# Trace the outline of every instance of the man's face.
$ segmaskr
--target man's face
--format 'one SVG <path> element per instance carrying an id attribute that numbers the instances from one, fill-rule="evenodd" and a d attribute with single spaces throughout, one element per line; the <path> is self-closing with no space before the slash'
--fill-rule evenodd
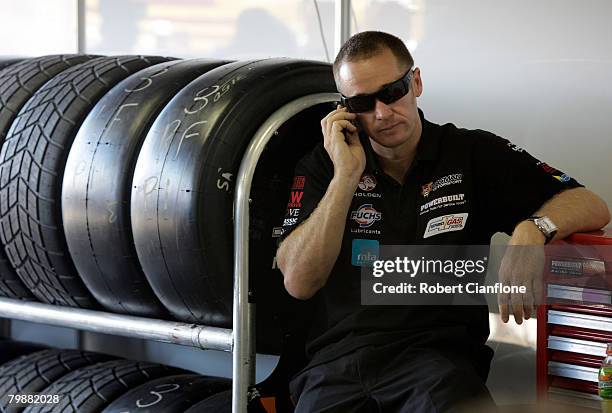
<path id="1" fill-rule="evenodd" d="M 420 121 L 417 109 L 416 97 L 421 95 L 422 87 L 420 76 L 420 71 L 416 68 L 411 80 L 409 93 L 402 98 L 390 104 L 385 104 L 377 100 L 374 109 L 368 112 L 358 113 L 358 118 L 364 131 L 375 141 L 383 147 L 394 148 L 418 138 L 417 134 Z M 384 85 L 400 79 L 409 68 L 400 66 L 392 52 L 386 48 L 379 53 L 369 58 L 352 62 L 343 62 L 338 71 L 338 90 L 345 96 L 349 97 L 361 94 L 369 94 L 377 92 Z"/>

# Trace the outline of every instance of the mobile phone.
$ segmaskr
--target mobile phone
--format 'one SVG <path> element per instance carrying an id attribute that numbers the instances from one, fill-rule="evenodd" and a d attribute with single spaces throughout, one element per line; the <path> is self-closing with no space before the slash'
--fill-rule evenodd
<path id="1" fill-rule="evenodd" d="M 361 129 L 361 126 L 359 120 L 356 118 L 352 120 L 350 120 L 350 123 L 354 125 L 357 129 L 357 133 L 359 133 Z M 338 108 L 336 107 L 339 106 L 344 107 L 341 102 L 335 102 L 334 105 L 335 105 L 334 108 Z M 345 136 L 345 140 L 347 140 L 346 135 L 346 131 L 344 130 L 343 132 Z"/>

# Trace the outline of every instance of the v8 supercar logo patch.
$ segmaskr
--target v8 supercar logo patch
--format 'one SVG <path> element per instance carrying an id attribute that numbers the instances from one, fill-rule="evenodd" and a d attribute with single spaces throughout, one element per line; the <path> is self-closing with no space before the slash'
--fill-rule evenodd
<path id="1" fill-rule="evenodd" d="M 423 238 L 427 238 L 433 236 L 443 233 L 462 230 L 465 227 L 468 216 L 468 213 L 461 213 L 457 214 L 453 214 L 437 217 L 432 219 L 427 223 Z"/>

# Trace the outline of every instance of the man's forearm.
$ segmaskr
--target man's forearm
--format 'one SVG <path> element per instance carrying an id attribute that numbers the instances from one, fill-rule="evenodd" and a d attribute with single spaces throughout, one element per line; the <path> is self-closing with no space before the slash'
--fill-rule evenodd
<path id="1" fill-rule="evenodd" d="M 284 276 L 286 289 L 293 296 L 299 299 L 308 299 L 324 286 L 331 271 L 336 261 L 340 250 L 346 223 L 346 218 L 357 183 L 352 180 L 334 176 L 324 196 L 308 219 L 292 232 L 281 244 L 277 253 L 278 265 Z"/>
<path id="2" fill-rule="evenodd" d="M 562 239 L 575 232 L 582 232 L 600 229 L 610 222 L 610 212 L 605 202 L 598 196 L 585 188 L 573 188 L 559 193 L 542 205 L 535 215 L 546 215 L 559 227 L 554 239 Z M 533 223 L 524 221 L 517 226 L 513 234 L 514 241 L 525 241 L 525 243 L 544 243 L 544 237 L 537 229 Z"/>

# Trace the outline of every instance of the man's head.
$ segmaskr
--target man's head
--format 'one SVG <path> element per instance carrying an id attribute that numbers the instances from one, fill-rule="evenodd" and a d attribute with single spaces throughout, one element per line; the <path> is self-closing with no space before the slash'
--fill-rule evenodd
<path id="1" fill-rule="evenodd" d="M 346 97 L 372 94 L 380 91 L 384 86 L 403 78 L 406 73 L 413 70 L 414 61 L 406 46 L 399 38 L 383 32 L 369 31 L 359 33 L 351 37 L 340 49 L 333 66 L 334 76 L 338 90 Z M 365 132 L 380 145 L 390 148 L 394 148 L 420 137 L 421 126 L 415 98 L 422 94 L 422 84 L 418 67 L 411 74 L 408 93 L 397 101 L 385 104 L 376 98 L 374 107 L 370 110 L 358 113 L 358 118 Z"/>

